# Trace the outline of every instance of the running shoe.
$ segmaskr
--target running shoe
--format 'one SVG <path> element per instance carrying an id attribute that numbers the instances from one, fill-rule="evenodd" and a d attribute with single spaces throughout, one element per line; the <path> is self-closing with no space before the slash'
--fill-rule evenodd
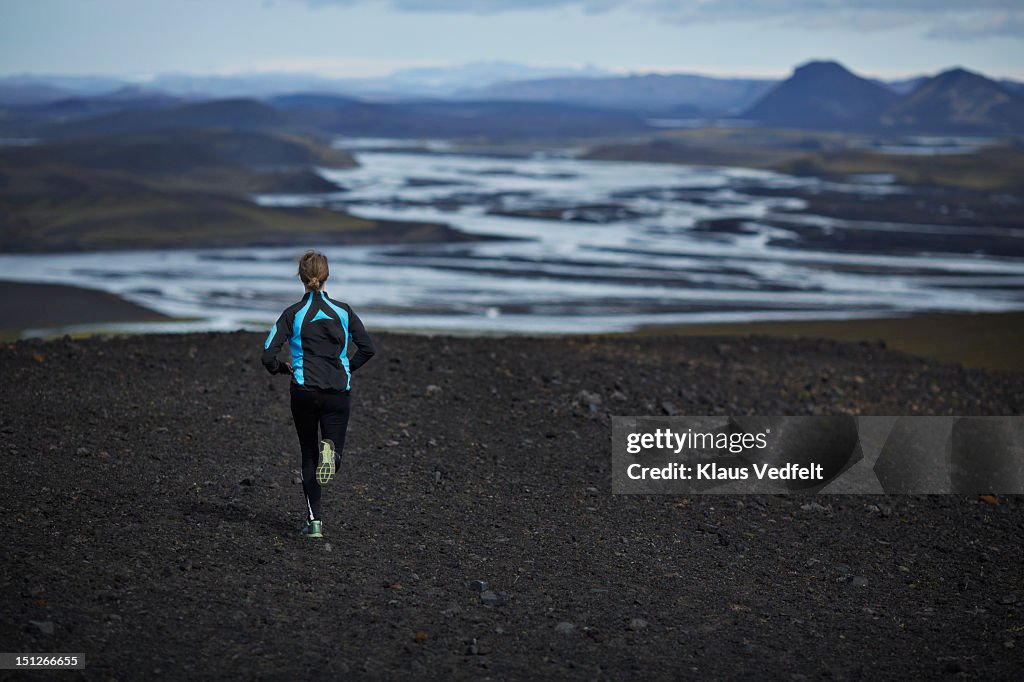
<path id="1" fill-rule="evenodd" d="M 322 538 L 322 520 L 310 520 L 300 532 L 310 538 Z"/>
<path id="2" fill-rule="evenodd" d="M 316 470 L 316 475 L 318 483 L 322 485 L 328 484 L 334 476 L 336 471 L 336 454 L 333 442 L 329 439 L 323 439 L 320 445 L 320 460 Z"/>

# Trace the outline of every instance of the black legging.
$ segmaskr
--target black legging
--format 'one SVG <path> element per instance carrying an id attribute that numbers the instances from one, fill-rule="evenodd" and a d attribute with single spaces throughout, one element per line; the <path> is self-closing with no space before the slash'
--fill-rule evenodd
<path id="1" fill-rule="evenodd" d="M 312 520 L 321 518 L 321 487 L 316 477 L 316 470 L 319 460 L 319 446 L 321 438 L 333 441 L 339 464 L 343 452 L 350 411 L 350 391 L 333 391 L 299 386 L 293 383 L 291 387 L 291 409 L 300 445 L 302 457 L 302 484 L 307 506 L 307 519 Z"/>

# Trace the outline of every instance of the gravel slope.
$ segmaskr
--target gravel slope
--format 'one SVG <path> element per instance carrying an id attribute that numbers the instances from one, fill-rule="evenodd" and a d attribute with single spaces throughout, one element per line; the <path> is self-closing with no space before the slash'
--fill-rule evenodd
<path id="1" fill-rule="evenodd" d="M 780 496 L 611 496 L 608 414 L 720 413 L 1019 414 L 1024 404 L 1024 374 L 988 373 L 915 359 L 874 345 L 766 338 L 468 339 L 378 335 L 379 355 L 355 376 L 353 422 L 341 478 L 325 490 L 325 541 L 298 537 L 303 507 L 285 377 L 269 377 L 258 363 L 263 335 L 237 333 L 31 342 L 0 346 L 0 423 L 4 469 L 0 482 L 4 551 L 0 581 L 0 651 L 87 653 L 87 679 L 205 679 L 460 678 L 663 679 L 708 675 L 736 679 L 900 679 L 960 675 L 1012 680 L 1024 664 L 1024 501 L 1008 496 L 991 505 L 972 497 L 820 497 L 806 510 L 807 498 Z M 596 415 L 579 400 L 583 390 L 602 396 Z"/>

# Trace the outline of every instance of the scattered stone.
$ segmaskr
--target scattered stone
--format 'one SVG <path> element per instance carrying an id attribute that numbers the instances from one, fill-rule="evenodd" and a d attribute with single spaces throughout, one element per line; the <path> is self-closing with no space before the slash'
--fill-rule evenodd
<path id="1" fill-rule="evenodd" d="M 55 631 L 55 624 L 51 621 L 40 621 L 30 620 L 29 623 L 37 628 L 43 635 L 53 635 Z"/>
<path id="2" fill-rule="evenodd" d="M 486 606 L 496 606 L 500 601 L 500 597 L 493 590 L 486 590 L 480 593 L 480 602 Z"/>
<path id="3" fill-rule="evenodd" d="M 812 502 L 805 504 L 801 505 L 800 509 L 804 511 L 822 512 L 831 511 L 832 508 L 831 505 L 823 506 L 816 502 Z"/>
<path id="4" fill-rule="evenodd" d="M 426 387 L 425 391 L 427 396 L 434 397 L 440 395 L 444 390 L 438 385 L 431 384 Z"/>
<path id="5" fill-rule="evenodd" d="M 1016 604 L 1017 600 L 1016 595 L 1011 594 L 1003 596 L 997 599 L 997 603 L 1001 605 L 1011 605 Z"/>
<path id="6" fill-rule="evenodd" d="M 85 447 L 78 447 L 75 454 L 78 456 L 84 457 L 90 455 L 90 450 Z"/>
<path id="7" fill-rule="evenodd" d="M 670 401 L 661 401 L 661 408 L 664 413 L 669 416 L 675 416 L 679 414 L 678 408 Z"/>
<path id="8" fill-rule="evenodd" d="M 333 547 L 331 543 L 327 542 L 329 543 L 325 543 L 323 547 L 324 551 L 329 553 L 333 551 Z"/>
<path id="9" fill-rule="evenodd" d="M 634 618 L 630 620 L 628 625 L 628 629 L 632 631 L 636 631 L 644 629 L 648 627 L 649 623 L 645 619 L 641 618 Z"/>
<path id="10" fill-rule="evenodd" d="M 576 625 L 573 623 L 564 621 L 557 624 L 554 629 L 556 633 L 569 635 L 576 631 Z"/>
<path id="11" fill-rule="evenodd" d="M 467 582 L 467 587 L 473 591 L 478 592 L 484 592 L 488 590 L 488 585 L 486 581 L 480 580 L 472 580 Z"/>

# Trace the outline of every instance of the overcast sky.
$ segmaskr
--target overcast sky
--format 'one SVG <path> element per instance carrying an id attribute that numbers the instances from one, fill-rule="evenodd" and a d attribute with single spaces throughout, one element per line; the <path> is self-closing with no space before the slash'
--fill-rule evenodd
<path id="1" fill-rule="evenodd" d="M 542 65 L 593 65 L 620 72 L 680 71 L 722 75 L 786 76 L 794 66 L 810 59 L 834 58 L 861 75 L 892 77 L 933 73 L 957 65 L 994 76 L 1024 79 L 1024 0 L 519 0 L 512 2 L 493 0 L 0 0 L 0 73 L 102 74 L 140 78 L 163 72 L 216 73 L 299 71 L 334 76 L 377 76 L 405 66 L 448 65 L 497 60 Z"/>

